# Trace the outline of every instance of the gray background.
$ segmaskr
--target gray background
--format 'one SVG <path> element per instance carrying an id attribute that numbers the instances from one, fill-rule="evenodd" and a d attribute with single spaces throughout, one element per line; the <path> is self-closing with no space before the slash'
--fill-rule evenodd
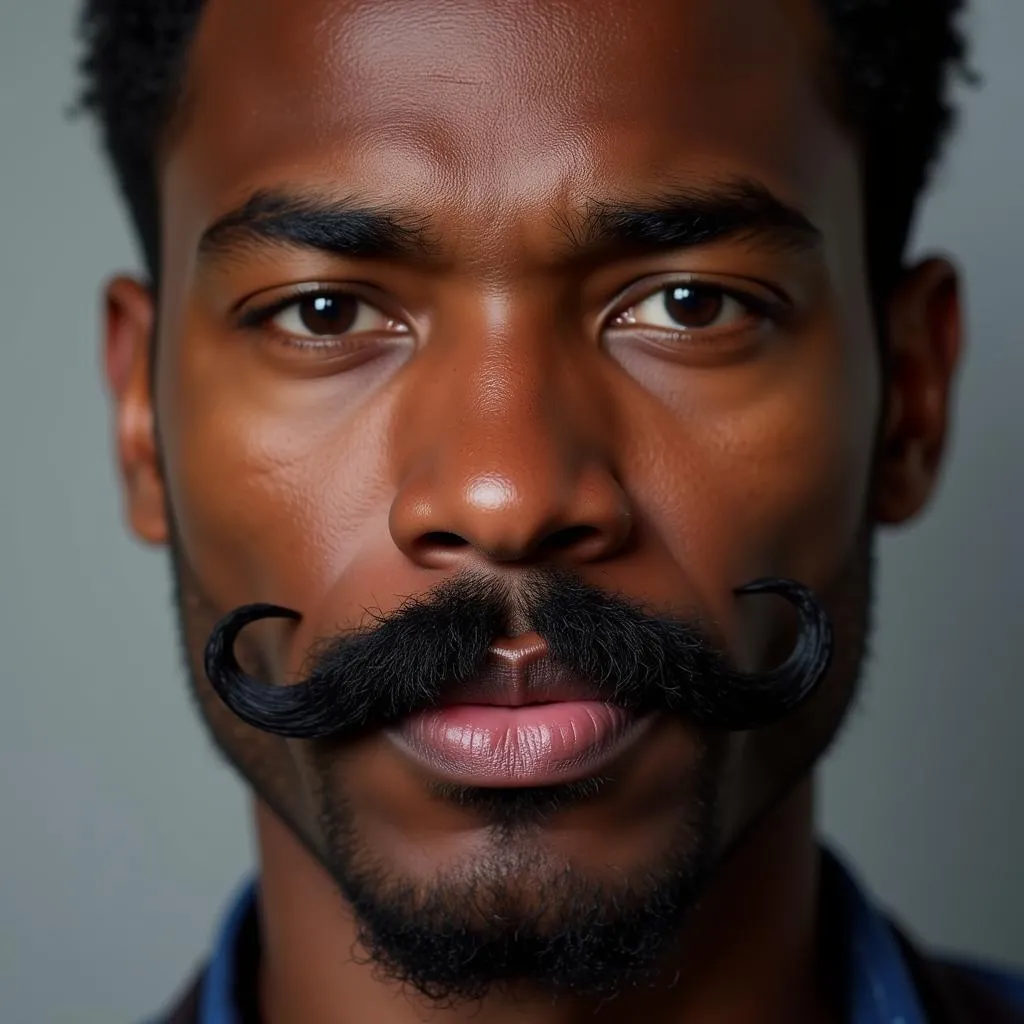
<path id="1" fill-rule="evenodd" d="M 6 1024 L 126 1022 L 159 1005 L 175 989 L 205 947 L 221 904 L 252 860 L 244 793 L 214 757 L 196 723 L 180 676 L 164 556 L 135 546 L 122 529 L 98 362 L 98 283 L 112 269 L 136 266 L 132 241 L 86 123 L 69 123 L 63 113 L 73 90 L 72 0 L 0 0 L 0 658 L 4 676 L 0 720 L 0 1019 Z M 1021 457 L 1024 287 L 1020 278 L 1024 174 L 1023 0 L 975 0 L 976 57 L 986 85 L 965 97 L 965 121 L 919 226 L 919 247 L 940 246 L 955 252 L 967 273 L 971 341 L 950 468 L 935 508 L 920 525 L 882 542 L 879 629 L 864 699 L 824 773 L 822 816 L 825 829 L 880 896 L 928 939 L 969 952 L 1024 963 L 1024 746 L 1019 742 L 1024 710 L 1024 621 L 1024 461 Z"/>

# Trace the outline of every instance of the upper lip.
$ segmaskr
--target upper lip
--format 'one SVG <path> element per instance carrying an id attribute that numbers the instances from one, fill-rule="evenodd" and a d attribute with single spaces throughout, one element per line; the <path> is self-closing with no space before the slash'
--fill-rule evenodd
<path id="1" fill-rule="evenodd" d="M 505 645 L 492 648 L 482 669 L 467 680 L 453 684 L 445 690 L 442 705 L 469 704 L 520 707 L 525 705 L 569 701 L 593 701 L 602 699 L 596 686 L 561 668 L 550 658 L 546 643 L 538 637 L 527 649 L 514 650 Z"/>

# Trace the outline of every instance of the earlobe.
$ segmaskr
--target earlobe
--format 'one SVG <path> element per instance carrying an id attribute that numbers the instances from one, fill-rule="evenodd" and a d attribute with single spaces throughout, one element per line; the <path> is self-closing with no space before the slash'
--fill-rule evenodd
<path id="1" fill-rule="evenodd" d="M 127 521 L 139 540 L 153 544 L 164 544 L 168 538 L 162 474 L 156 437 L 150 366 L 155 311 L 153 297 L 149 289 L 139 282 L 126 277 L 118 277 L 108 284 L 105 294 L 105 321 L 103 363 L 106 381 L 113 402 L 116 448 Z"/>
<path id="2" fill-rule="evenodd" d="M 963 341 L 958 274 L 946 259 L 929 259 L 907 272 L 890 299 L 887 311 L 886 366 L 886 413 L 878 441 L 874 496 L 874 518 L 878 523 L 901 524 L 913 518 L 924 508 L 934 491 L 941 470 L 951 413 L 953 384 Z"/>

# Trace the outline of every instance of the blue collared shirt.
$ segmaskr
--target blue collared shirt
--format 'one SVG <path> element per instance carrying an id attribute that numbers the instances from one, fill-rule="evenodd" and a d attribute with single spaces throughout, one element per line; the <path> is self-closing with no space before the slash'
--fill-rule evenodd
<path id="1" fill-rule="evenodd" d="M 849 987 L 848 1024 L 928 1024 L 897 941 L 888 922 L 872 904 L 849 870 L 828 854 L 832 860 L 845 913 Z M 256 898 L 256 884 L 252 880 L 243 886 L 233 900 L 220 928 L 200 998 L 199 1024 L 240 1024 L 235 1001 L 236 954 L 242 923 L 251 911 Z M 977 972 L 993 990 L 1024 1009 L 1024 978 L 979 968 Z"/>

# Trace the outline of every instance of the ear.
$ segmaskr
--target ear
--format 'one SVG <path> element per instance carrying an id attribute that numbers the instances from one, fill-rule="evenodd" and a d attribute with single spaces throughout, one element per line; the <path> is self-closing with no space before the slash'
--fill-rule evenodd
<path id="1" fill-rule="evenodd" d="M 104 366 L 106 380 L 113 402 L 115 418 L 116 451 L 122 484 L 126 517 L 131 529 L 140 540 L 152 544 L 164 544 L 168 537 L 164 498 L 164 487 L 156 438 L 151 378 L 152 341 L 155 313 L 153 296 L 146 286 L 130 278 L 118 277 L 108 284 L 105 294 L 105 321 Z"/>
<path id="2" fill-rule="evenodd" d="M 925 507 L 935 488 L 944 454 L 951 411 L 952 388 L 962 345 L 961 311 L 958 274 L 948 260 L 929 259 L 907 272 L 892 295 L 887 309 L 886 372 L 886 416 L 878 441 L 875 475 L 874 518 L 878 523 L 901 524 L 913 518 Z"/>

